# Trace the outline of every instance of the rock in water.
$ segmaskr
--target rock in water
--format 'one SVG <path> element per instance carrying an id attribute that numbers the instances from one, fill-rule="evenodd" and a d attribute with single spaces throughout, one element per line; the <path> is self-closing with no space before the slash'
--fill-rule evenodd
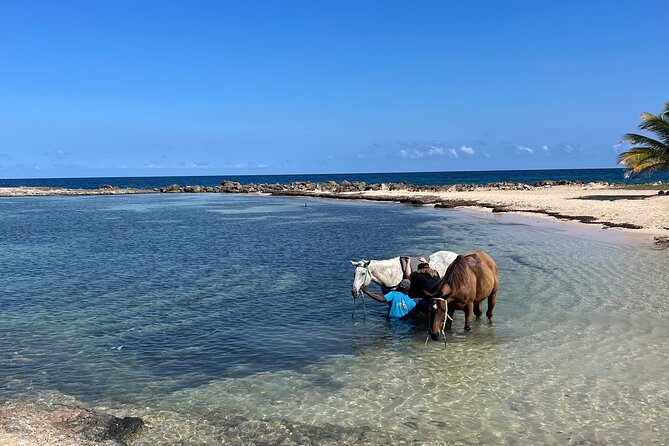
<path id="1" fill-rule="evenodd" d="M 137 436 L 144 426 L 143 419 L 136 417 L 129 417 L 119 418 L 112 415 L 93 411 L 75 406 L 52 404 L 31 403 L 16 401 L 11 401 L 0 406 L 0 445 L 19 445 L 26 446 L 54 444 L 66 446 L 90 446 L 94 445 L 117 446 L 127 446 L 127 441 Z"/>

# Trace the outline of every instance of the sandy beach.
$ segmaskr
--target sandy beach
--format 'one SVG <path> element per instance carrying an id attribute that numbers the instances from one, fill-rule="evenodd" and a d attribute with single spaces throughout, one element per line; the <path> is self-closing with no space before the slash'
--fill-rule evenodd
<path id="1" fill-rule="evenodd" d="M 470 191 L 424 193 L 420 192 L 409 192 L 410 197 L 435 196 L 443 200 L 470 200 L 475 207 L 477 202 L 483 207 L 489 208 L 493 206 L 507 209 L 511 212 L 536 211 L 536 215 L 551 216 L 546 213 L 555 213 L 570 217 L 587 216 L 595 218 L 593 222 L 608 222 L 641 226 L 641 229 L 633 230 L 656 236 L 669 236 L 669 196 L 661 195 L 655 190 L 626 190 L 608 187 L 574 186 L 554 186 L 543 188 L 534 188 L 530 190 L 497 190 L 482 188 Z M 362 194 L 372 199 L 379 196 L 407 196 L 407 192 L 397 191 L 367 191 Z"/>

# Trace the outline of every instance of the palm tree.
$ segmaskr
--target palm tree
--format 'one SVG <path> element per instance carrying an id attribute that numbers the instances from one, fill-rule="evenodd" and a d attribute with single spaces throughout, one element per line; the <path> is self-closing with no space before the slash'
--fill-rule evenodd
<path id="1" fill-rule="evenodd" d="M 624 135 L 621 142 L 626 142 L 634 145 L 630 150 L 623 152 L 618 155 L 618 160 L 619 164 L 625 165 L 630 169 L 625 172 L 625 177 L 642 172 L 650 172 L 658 170 L 665 170 L 669 169 L 669 102 L 666 102 L 664 110 L 659 115 L 655 115 L 646 112 L 641 115 L 642 122 L 639 125 L 639 129 L 648 131 L 656 134 L 659 138 L 655 139 L 642 135 L 630 133 Z"/>

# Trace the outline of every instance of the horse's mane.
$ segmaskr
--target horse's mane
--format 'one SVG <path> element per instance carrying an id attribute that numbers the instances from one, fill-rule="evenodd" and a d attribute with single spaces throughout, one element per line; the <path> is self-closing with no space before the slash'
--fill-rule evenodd
<path id="1" fill-rule="evenodd" d="M 438 290 L 444 282 L 448 284 L 452 290 L 458 289 L 458 288 L 466 283 L 468 277 L 467 274 L 469 266 L 464 255 L 458 255 L 454 261 L 450 264 L 443 277 L 435 287 Z"/>

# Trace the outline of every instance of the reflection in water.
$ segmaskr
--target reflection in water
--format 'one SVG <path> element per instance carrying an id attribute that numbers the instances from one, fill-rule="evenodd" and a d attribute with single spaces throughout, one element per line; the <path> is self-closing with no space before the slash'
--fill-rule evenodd
<path id="1" fill-rule="evenodd" d="M 387 444 L 407 440 L 474 443 L 659 443 L 669 436 L 664 421 L 669 413 L 669 378 L 664 369 L 669 359 L 666 253 L 613 232 L 564 230 L 568 226 L 519 224 L 530 220 L 412 207 L 312 200 L 306 209 L 300 200 L 201 194 L 192 196 L 60 197 L 0 200 L 0 268 L 3 272 L 3 316 L 0 320 L 0 385 L 4 397 L 79 403 L 141 416 L 152 423 L 138 444 L 321 442 Z M 359 307 L 353 320 L 350 287 L 354 275 L 348 259 L 417 255 L 444 249 L 463 252 L 476 248 L 487 250 L 499 265 L 501 286 L 492 326 L 484 318 L 465 334 L 463 313 L 458 311 L 447 341 L 424 344 L 428 321 L 388 322 L 383 305 L 367 302 L 365 320 Z"/>

